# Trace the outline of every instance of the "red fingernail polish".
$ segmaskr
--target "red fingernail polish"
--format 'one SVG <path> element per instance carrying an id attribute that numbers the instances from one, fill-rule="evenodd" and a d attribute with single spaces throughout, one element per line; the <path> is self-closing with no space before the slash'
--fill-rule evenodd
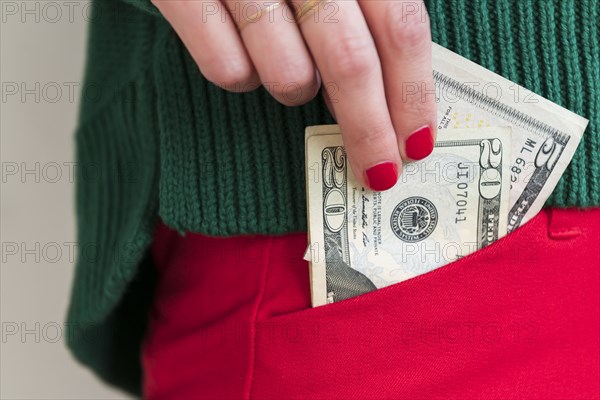
<path id="1" fill-rule="evenodd" d="M 405 142 L 406 155 L 413 160 L 421 160 L 430 155 L 434 147 L 434 142 L 431 130 L 429 126 L 423 126 L 411 134 Z"/>
<path id="2" fill-rule="evenodd" d="M 365 175 L 369 186 L 372 190 L 381 191 L 387 190 L 393 187 L 397 183 L 398 177 L 398 168 L 396 163 L 392 162 L 384 162 L 371 167 L 365 171 Z"/>

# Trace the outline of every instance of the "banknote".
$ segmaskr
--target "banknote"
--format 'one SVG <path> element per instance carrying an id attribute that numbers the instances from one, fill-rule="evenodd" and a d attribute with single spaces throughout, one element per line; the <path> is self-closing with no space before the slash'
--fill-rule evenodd
<path id="1" fill-rule="evenodd" d="M 362 186 L 354 176 L 348 164 L 340 130 L 336 124 L 306 128 L 307 193 L 311 262 L 311 292 L 313 307 L 349 298 L 405 280 L 437 268 L 490 244 L 507 232 L 510 193 L 511 127 L 494 127 L 475 129 L 453 129 L 440 136 L 431 155 L 424 160 L 411 163 L 393 188 L 384 192 L 375 192 Z"/>
<path id="2" fill-rule="evenodd" d="M 446 130 L 458 128 L 473 128 L 495 126 L 510 126 L 512 130 L 512 148 L 510 166 L 510 208 L 508 220 L 508 232 L 512 231 L 536 215 L 554 189 L 573 156 L 587 125 L 587 120 L 516 84 L 434 43 L 433 48 L 433 63 L 436 98 L 438 106 L 438 138 L 444 139 Z M 421 92 L 407 83 L 405 94 Z"/>

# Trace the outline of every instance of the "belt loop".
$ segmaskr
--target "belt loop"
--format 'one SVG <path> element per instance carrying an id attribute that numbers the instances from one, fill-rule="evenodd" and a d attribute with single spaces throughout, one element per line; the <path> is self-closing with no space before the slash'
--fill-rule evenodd
<path id="1" fill-rule="evenodd" d="M 557 240 L 568 240 L 577 237 L 582 233 L 581 228 L 577 225 L 578 217 L 581 211 L 575 208 L 568 209 L 556 208 L 549 208 L 548 211 L 549 215 L 548 230 L 548 235 L 550 239 Z"/>

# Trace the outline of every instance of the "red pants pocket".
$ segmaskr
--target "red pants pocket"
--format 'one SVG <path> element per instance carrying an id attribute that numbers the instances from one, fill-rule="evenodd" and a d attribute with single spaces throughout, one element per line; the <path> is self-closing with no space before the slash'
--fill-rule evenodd
<path id="1" fill-rule="evenodd" d="M 323 398 L 596 398 L 600 389 L 599 307 L 600 297 L 599 210 L 545 210 L 523 227 L 490 246 L 430 273 L 355 298 L 311 309 L 307 263 L 300 259 L 306 245 L 305 233 L 272 238 L 263 236 L 217 239 L 191 235 L 176 245 L 175 256 L 162 258 L 164 266 L 144 353 L 146 393 L 150 398 L 254 398 L 258 399 Z M 216 257 L 215 247 L 224 250 Z"/>

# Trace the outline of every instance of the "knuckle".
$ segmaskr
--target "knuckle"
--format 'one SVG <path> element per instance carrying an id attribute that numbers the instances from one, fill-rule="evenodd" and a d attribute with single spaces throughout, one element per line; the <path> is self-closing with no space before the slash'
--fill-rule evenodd
<path id="1" fill-rule="evenodd" d="M 206 79 L 225 90 L 237 92 L 250 90 L 249 84 L 253 75 L 253 69 L 242 60 L 236 61 L 229 58 L 225 59 L 220 57 L 209 61 L 202 66 L 205 68 L 201 68 Z"/>
<path id="2" fill-rule="evenodd" d="M 274 81 L 278 83 L 278 90 L 285 91 L 286 88 L 291 87 L 298 87 L 303 88 L 311 85 L 314 78 L 314 69 L 312 66 L 298 63 L 293 61 L 288 62 L 283 62 L 275 74 Z"/>
<path id="3" fill-rule="evenodd" d="M 339 40 L 334 42 L 328 52 L 332 56 L 328 58 L 329 62 L 329 69 L 342 78 L 353 78 L 359 75 L 366 75 L 373 71 L 378 64 L 377 58 L 372 42 L 366 37 L 354 35 L 346 35 Z"/>
<path id="4" fill-rule="evenodd" d="M 425 6 L 422 2 L 403 2 L 391 1 L 388 5 L 387 15 L 388 19 L 384 29 L 389 43 L 397 50 L 405 51 L 408 49 L 419 48 L 425 45 L 428 45 L 431 40 L 430 24 L 427 12 Z"/>
<path id="5" fill-rule="evenodd" d="M 263 83 L 266 89 L 280 102 L 285 105 L 297 105 L 305 103 L 316 94 L 314 88 L 315 70 L 311 63 L 304 60 L 299 60 L 295 58 L 281 61 L 275 70 L 273 78 L 267 79 Z"/>

